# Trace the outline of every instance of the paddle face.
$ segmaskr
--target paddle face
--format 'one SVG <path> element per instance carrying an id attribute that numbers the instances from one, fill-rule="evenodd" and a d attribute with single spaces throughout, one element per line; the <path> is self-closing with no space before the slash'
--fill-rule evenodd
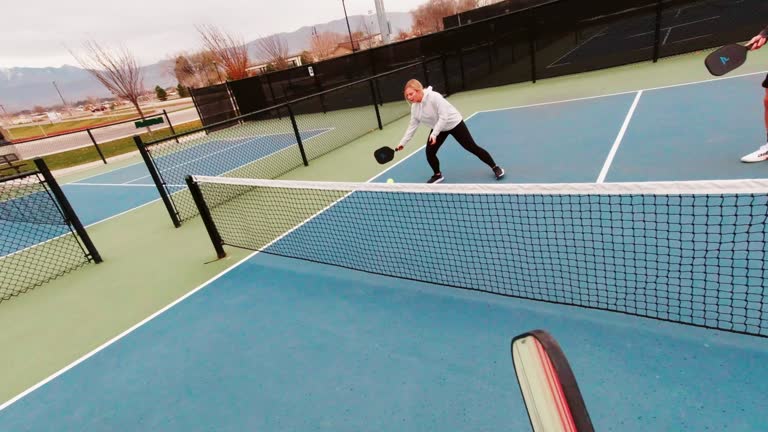
<path id="1" fill-rule="evenodd" d="M 572 370 L 559 345 L 550 334 L 542 330 L 534 330 L 514 337 L 511 348 L 514 368 L 529 417 L 534 432 L 595 432 Z"/>
<path id="2" fill-rule="evenodd" d="M 374 152 L 374 156 L 379 164 L 385 164 L 389 162 L 394 158 L 395 150 L 389 147 L 384 146 L 378 149 Z"/>
<path id="3" fill-rule="evenodd" d="M 722 47 L 708 55 L 705 60 L 705 65 L 710 73 L 715 76 L 721 76 L 743 65 L 747 57 L 748 48 L 738 44 L 730 44 Z"/>

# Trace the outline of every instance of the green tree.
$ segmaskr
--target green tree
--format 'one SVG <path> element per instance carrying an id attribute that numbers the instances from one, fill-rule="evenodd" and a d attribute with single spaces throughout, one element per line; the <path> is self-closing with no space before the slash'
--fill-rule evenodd
<path id="1" fill-rule="evenodd" d="M 179 83 L 177 86 L 177 88 L 178 94 L 180 98 L 188 97 L 190 96 L 188 91 L 187 87 Z"/>
<path id="2" fill-rule="evenodd" d="M 158 85 L 155 88 L 155 90 L 157 97 L 160 101 L 166 101 L 167 99 L 167 93 L 163 88 Z"/>

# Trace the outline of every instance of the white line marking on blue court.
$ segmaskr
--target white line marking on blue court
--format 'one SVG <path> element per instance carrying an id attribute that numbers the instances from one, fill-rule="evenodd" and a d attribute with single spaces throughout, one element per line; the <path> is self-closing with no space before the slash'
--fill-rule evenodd
<path id="1" fill-rule="evenodd" d="M 747 77 L 757 75 L 762 75 L 768 73 L 768 69 L 762 71 L 710 79 L 692 82 L 649 88 L 624 91 L 600 95 L 569 99 L 514 106 L 478 111 L 474 114 L 480 113 L 493 112 L 533 107 L 543 106 L 562 103 L 581 101 L 622 95 L 633 94 L 639 91 L 646 92 L 693 85 L 704 84 L 723 80 Z"/>
<path id="2" fill-rule="evenodd" d="M 155 187 L 155 184 L 127 184 L 121 183 L 117 184 L 101 183 L 83 183 L 77 182 L 79 183 L 69 183 L 65 186 L 91 186 L 114 187 Z"/>
<path id="3" fill-rule="evenodd" d="M 6 408 L 70 370 L 94 355 L 105 349 L 149 322 L 186 299 L 214 282 L 226 274 L 235 269 L 261 252 L 256 251 L 251 253 L 230 267 L 224 270 L 210 279 L 166 306 L 94 349 L 63 368 L 44 379 L 1 405 L 0 406 L 0 412 Z M 327 209 L 343 199 L 343 197 L 334 203 L 310 217 L 298 226 L 283 234 L 266 245 L 261 250 L 265 249 L 281 239 L 300 226 L 305 224 Z M 370 182 L 381 175 L 384 171 L 371 178 L 366 182 Z"/>
<path id="4" fill-rule="evenodd" d="M 248 140 L 238 144 L 230 146 L 215 152 L 207 154 L 198 158 L 184 162 L 174 166 L 170 167 L 170 169 L 176 168 L 205 159 L 241 146 L 250 144 L 253 145 L 255 140 L 269 136 L 289 135 L 290 131 L 286 133 L 273 134 L 265 135 L 261 135 L 249 137 L 242 137 L 221 139 L 221 141 L 239 141 L 243 139 Z M 224 173 L 232 171 L 254 162 L 270 157 L 286 150 L 291 149 L 296 142 L 295 142 L 275 152 L 270 153 Z M 310 140 L 325 133 L 335 129 L 335 128 L 320 128 L 316 129 L 306 130 L 302 132 L 307 132 L 324 131 L 306 139 L 302 139 L 302 143 Z M 132 180 L 122 184 L 127 185 L 134 182 L 151 177 L 150 175 L 146 175 Z M 189 148 L 210 144 L 213 141 L 208 141 Z"/>
<path id="5" fill-rule="evenodd" d="M 620 130 L 608 155 L 596 182 L 599 183 L 603 183 L 620 144 L 631 120 L 633 114 L 637 106 L 643 91 L 639 90 L 627 114 Z"/>

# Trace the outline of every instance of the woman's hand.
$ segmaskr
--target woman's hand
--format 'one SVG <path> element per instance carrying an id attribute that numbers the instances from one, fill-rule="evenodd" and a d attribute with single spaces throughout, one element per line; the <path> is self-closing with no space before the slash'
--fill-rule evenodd
<path id="1" fill-rule="evenodd" d="M 436 144 L 436 138 L 432 136 L 430 136 L 428 141 L 429 145 L 433 145 Z"/>
<path id="2" fill-rule="evenodd" d="M 761 48 L 766 42 L 766 37 L 761 35 L 757 35 L 751 39 L 747 46 L 750 46 L 750 50 L 756 50 Z"/>
<path id="3" fill-rule="evenodd" d="M 395 147 L 395 151 L 399 151 L 403 150 L 404 146 L 403 145 L 399 145 Z"/>

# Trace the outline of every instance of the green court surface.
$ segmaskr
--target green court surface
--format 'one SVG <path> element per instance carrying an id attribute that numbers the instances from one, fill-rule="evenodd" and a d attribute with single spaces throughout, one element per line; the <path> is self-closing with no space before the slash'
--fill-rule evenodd
<path id="1" fill-rule="evenodd" d="M 217 260 L 199 217 L 192 219 L 178 229 L 174 229 L 161 202 L 154 202 L 91 226 L 89 231 L 104 260 L 102 264 L 88 266 L 11 300 L 0 303 L 0 346 L 4 347 L 0 362 L 0 405 L 61 370 L 139 323 L 246 257 L 249 251 L 227 248 L 228 258 Z M 589 73 L 456 94 L 449 100 L 467 117 L 478 111 L 567 100 L 713 79 L 703 67 L 705 51 L 662 60 L 655 64 L 649 62 Z M 385 145 L 394 146 L 400 139 L 409 120 L 404 117 L 379 131 L 374 131 L 353 142 L 312 161 L 309 166 L 295 169 L 280 178 L 293 180 L 368 181 L 378 176 L 383 169 L 372 157 L 373 149 Z M 137 155 L 111 164 L 59 176 L 60 183 L 72 182 L 139 161 Z M 751 55 L 749 62 L 737 71 L 740 75 L 768 69 L 768 51 L 764 50 Z M 420 150 L 428 131 L 421 127 L 403 156 Z M 762 109 L 762 89 L 755 87 L 754 105 L 744 107 L 745 111 Z M 762 124 L 743 125 L 761 132 Z M 424 174 L 429 169 L 423 160 Z"/>

